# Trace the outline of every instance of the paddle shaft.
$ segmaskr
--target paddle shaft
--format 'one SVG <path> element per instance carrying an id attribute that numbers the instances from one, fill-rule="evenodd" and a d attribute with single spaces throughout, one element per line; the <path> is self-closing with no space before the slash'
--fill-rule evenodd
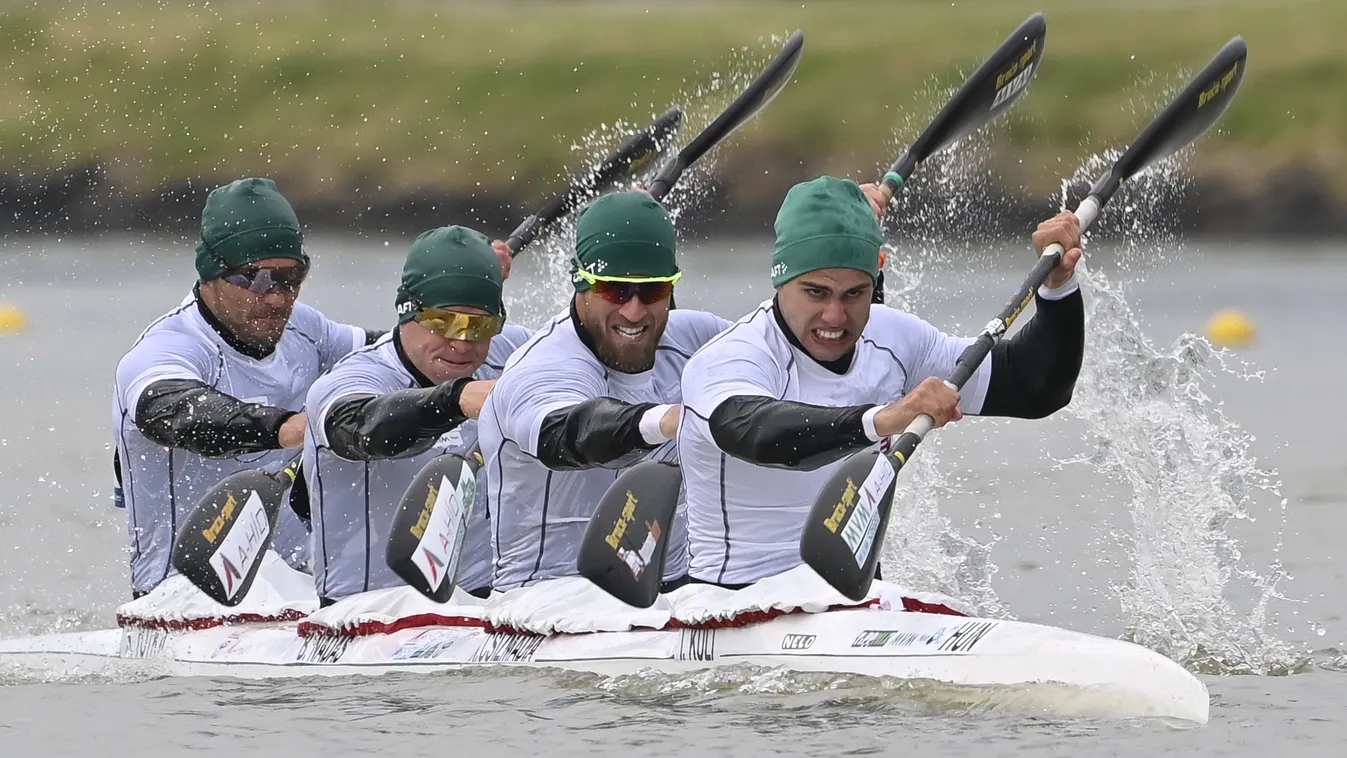
<path id="1" fill-rule="evenodd" d="M 1053 242 L 1043 253 L 1012 299 L 1008 301 L 1002 312 L 985 327 L 973 343 L 961 354 L 952 373 L 945 383 L 954 390 L 961 390 L 988 355 L 1032 300 L 1036 290 L 1045 282 L 1066 252 L 1062 245 Z M 903 433 L 892 438 L 892 453 L 904 464 L 934 425 L 934 418 L 922 413 L 910 423 Z M 1102 207 L 1108 202 L 1117 186 L 1116 183 L 1099 194 L 1088 195 L 1074 211 L 1083 233 L 1092 224 Z"/>
<path id="2" fill-rule="evenodd" d="M 1036 73 L 1045 47 L 1046 24 L 1040 11 L 1027 18 L 962 85 L 909 148 L 891 165 L 878 184 L 884 198 L 882 208 L 887 209 L 893 198 L 920 164 L 961 137 L 976 131 L 1005 112 L 1025 94 L 1029 82 Z M 884 303 L 884 278 L 882 264 L 872 296 L 872 303 Z"/>
<path id="3" fill-rule="evenodd" d="M 596 193 L 645 163 L 661 148 L 661 142 L 672 137 L 681 125 L 682 111 L 680 107 L 673 106 L 660 115 L 648 126 L 633 135 L 600 163 L 594 167 L 584 180 L 573 182 L 564 193 L 554 198 L 520 224 L 505 241 L 513 258 L 538 235 L 544 228 L 563 216 L 592 194 Z"/>

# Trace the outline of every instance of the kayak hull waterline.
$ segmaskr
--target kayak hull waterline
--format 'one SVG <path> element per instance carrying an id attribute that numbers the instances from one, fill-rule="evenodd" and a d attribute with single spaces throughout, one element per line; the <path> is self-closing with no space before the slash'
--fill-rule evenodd
<path id="1" fill-rule="evenodd" d="M 820 613 L 792 614 L 741 627 L 620 631 L 542 636 L 488 631 L 480 626 L 423 626 L 359 636 L 300 636 L 300 622 L 234 624 L 196 630 L 137 627 L 0 641 L 0 664 L 84 673 L 117 661 L 157 661 L 167 675 L 267 678 L 439 671 L 471 666 L 530 666 L 619 675 L 651 670 L 673 673 L 737 664 L 811 672 L 887 677 L 977 688 L 1051 686 L 1057 693 L 1029 707 L 1054 713 L 1125 717 L 1161 717 L 1205 724 L 1210 713 L 1206 686 L 1183 667 L 1153 651 L 1131 643 L 1027 623 L 914 612 L 850 609 Z"/>

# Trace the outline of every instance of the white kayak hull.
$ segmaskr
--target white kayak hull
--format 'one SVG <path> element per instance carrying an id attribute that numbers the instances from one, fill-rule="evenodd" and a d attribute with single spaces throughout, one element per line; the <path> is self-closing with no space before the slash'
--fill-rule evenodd
<path id="1" fill-rule="evenodd" d="M 742 627 L 608 632 L 540 636 L 494 633 L 472 626 L 429 626 L 358 637 L 299 637 L 298 622 L 228 625 L 193 631 L 170 631 L 140 627 L 0 641 L 0 664 L 82 673 L 119 662 L 154 660 L 169 675 L 265 678 L 436 671 L 471 666 L 531 666 L 619 675 L 651 670 L 674 673 L 740 663 L 795 671 L 878 676 L 980 688 L 1049 686 L 1058 693 L 1037 706 L 1052 713 L 1129 717 L 1160 717 L 1205 724 L 1210 713 L 1206 685 L 1176 663 L 1148 649 L 1127 642 L 1026 623 L 909 612 L 857 609 L 819 613 L 793 614 Z"/>

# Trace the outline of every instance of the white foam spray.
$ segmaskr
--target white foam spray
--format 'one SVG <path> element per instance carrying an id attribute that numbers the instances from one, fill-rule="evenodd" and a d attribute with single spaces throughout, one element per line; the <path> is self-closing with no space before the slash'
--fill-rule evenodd
<path id="1" fill-rule="evenodd" d="M 1126 581 L 1112 589 L 1121 605 L 1129 639 L 1206 673 L 1281 673 L 1299 666 L 1299 655 L 1267 632 L 1267 610 L 1285 576 L 1280 557 L 1286 501 L 1280 493 L 1275 471 L 1261 469 L 1250 450 L 1253 438 L 1228 418 L 1206 389 L 1220 372 L 1256 381 L 1263 378 L 1199 335 L 1184 333 L 1167 346 L 1156 346 L 1143 332 L 1120 285 L 1084 262 L 1078 271 L 1086 303 L 1086 356 L 1069 414 L 1086 422 L 1086 451 L 1060 465 L 1087 465 L 1129 487 L 1132 532 L 1109 535 L 1123 546 L 1132 562 Z M 1173 231 L 1172 200 L 1191 184 L 1184 171 L 1187 150 L 1130 181 L 1101 216 L 1090 237 L 1119 237 L 1109 256 L 1124 272 L 1182 248 Z M 1272 564 L 1264 568 L 1249 566 L 1228 524 L 1261 517 L 1274 521 L 1278 536 Z M 1093 158 L 1062 186 L 1062 206 L 1073 189 L 1078 195 L 1121 154 L 1117 151 Z M 1255 598 L 1251 608 L 1239 611 L 1229 596 L 1249 593 Z"/>
<path id="2" fill-rule="evenodd" d="M 665 157 L 673 155 L 709 125 L 761 73 L 763 66 L 784 46 L 786 35 L 765 37 L 758 46 L 743 46 L 729 51 L 724 59 L 702 64 L 703 70 L 689 76 L 678 94 L 668 102 L 647 104 L 652 116 L 675 104 L 682 106 L 684 113 L 681 129 L 662 155 L 632 180 L 613 189 L 642 186 L 652 178 Z M 573 213 L 533 241 L 529 255 L 539 257 L 543 269 L 540 280 L 525 288 L 507 288 L 507 304 L 513 317 L 522 323 L 534 325 L 565 308 L 573 292 L 570 275 L 575 238 L 575 217 Z M 676 225 L 691 210 L 711 200 L 716 190 L 715 179 L 716 158 L 734 145 L 738 133 L 730 137 L 685 171 L 664 201 Z M 620 121 L 612 124 L 603 124 L 574 142 L 571 147 L 576 173 L 595 164 L 648 122 Z M 563 186 L 572 179 L 564 174 L 556 184 Z M 753 128 L 751 122 L 741 127 L 741 132 Z M 680 237 L 687 236 L 688 231 L 680 229 Z"/>

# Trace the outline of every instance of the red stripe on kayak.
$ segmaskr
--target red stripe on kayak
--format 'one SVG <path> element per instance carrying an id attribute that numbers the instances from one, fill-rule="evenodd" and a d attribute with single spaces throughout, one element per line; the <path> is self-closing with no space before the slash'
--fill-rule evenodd
<path id="1" fill-rule="evenodd" d="M 299 624 L 297 632 L 300 637 L 316 637 L 320 636 L 341 637 L 358 637 L 393 633 L 407 629 L 425 627 L 470 627 L 483 628 L 487 624 L 480 618 L 457 616 L 448 616 L 428 613 L 408 616 L 390 622 L 376 621 L 364 621 L 339 628 L 309 621 L 305 621 Z"/>
<path id="2" fill-rule="evenodd" d="M 931 603 L 904 596 L 903 599 L 904 610 L 912 612 L 917 612 L 933 614 L 950 615 L 964 617 L 968 617 L 966 614 L 951 608 L 941 603 Z"/>
<path id="3" fill-rule="evenodd" d="M 303 619 L 307 613 L 292 609 L 288 609 L 279 614 L 267 614 L 245 613 L 226 616 L 191 619 L 154 619 L 117 615 L 118 627 L 134 627 L 172 631 L 199 631 L 227 625 L 288 622 Z"/>

